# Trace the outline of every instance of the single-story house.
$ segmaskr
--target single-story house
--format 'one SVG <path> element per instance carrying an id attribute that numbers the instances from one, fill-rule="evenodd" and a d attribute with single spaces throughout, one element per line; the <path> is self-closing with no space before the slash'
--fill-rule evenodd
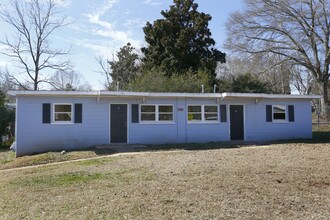
<path id="1" fill-rule="evenodd" d="M 260 141 L 286 139 L 312 138 L 311 100 L 320 96 L 263 94 L 233 93 L 159 93 L 108 91 L 91 91 L 87 92 L 75 91 L 12 91 L 8 93 L 16 97 L 16 152 L 17 156 L 48 151 L 81 149 L 97 145 L 105 145 L 113 143 L 144 144 L 211 142 L 238 140 L 251 141 Z"/>

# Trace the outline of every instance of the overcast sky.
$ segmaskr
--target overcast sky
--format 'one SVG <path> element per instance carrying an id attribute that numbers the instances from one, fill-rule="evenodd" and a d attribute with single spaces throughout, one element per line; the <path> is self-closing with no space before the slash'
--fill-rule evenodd
<path id="1" fill-rule="evenodd" d="M 171 0 L 69 0 L 57 0 L 60 6 L 59 9 L 62 13 L 68 16 L 73 23 L 57 32 L 52 37 L 53 47 L 66 48 L 72 46 L 72 52 L 70 58 L 75 65 L 75 70 L 82 74 L 87 81 L 93 86 L 93 89 L 102 89 L 105 79 L 99 72 L 100 68 L 95 59 L 100 55 L 104 57 L 109 57 L 128 42 L 138 49 L 145 45 L 144 36 L 142 29 L 145 25 L 147 21 L 152 22 L 161 17 L 160 12 L 169 8 L 169 5 L 173 4 Z M 242 0 L 195 0 L 199 5 L 198 11 L 210 14 L 213 18 L 209 25 L 212 35 L 216 42 L 216 47 L 225 52 L 221 47 L 225 37 L 225 30 L 224 26 L 229 13 L 240 10 L 242 6 Z M 0 21 L 0 36 L 2 40 L 5 34 L 10 36 L 11 30 L 8 26 Z M 0 66 L 13 66 L 13 62 L 6 58 L 0 55 Z M 2 7 L 6 6 L 9 0 L 1 0 Z"/>

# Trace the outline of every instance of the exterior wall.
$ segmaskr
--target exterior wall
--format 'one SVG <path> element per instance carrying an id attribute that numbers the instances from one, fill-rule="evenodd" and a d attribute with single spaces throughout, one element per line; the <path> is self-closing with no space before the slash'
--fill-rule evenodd
<path id="1" fill-rule="evenodd" d="M 312 138 L 312 124 L 311 109 L 311 105 L 309 100 L 271 100 L 261 100 L 258 104 L 250 103 L 246 103 L 245 108 L 245 140 L 250 141 L 282 140 L 287 139 Z M 266 122 L 266 105 L 294 105 L 294 122 Z"/>
<path id="2" fill-rule="evenodd" d="M 43 98 L 37 97 L 17 97 L 17 110 L 16 151 L 17 156 L 28 154 L 48 151 L 81 149 L 95 145 L 105 144 L 109 143 L 109 122 L 109 105 L 104 103 L 97 104 L 96 98 L 53 98 L 47 97 Z M 42 103 L 83 103 L 83 123 L 79 124 L 42 124 Z M 53 121 L 53 114 L 51 114 L 51 121 Z"/>
<path id="3" fill-rule="evenodd" d="M 97 98 L 48 97 L 23 97 L 19 96 L 17 99 L 17 127 L 16 132 L 17 156 L 48 151 L 81 149 L 97 145 L 105 145 L 110 143 L 110 104 L 128 104 L 128 143 L 135 144 L 187 143 L 196 142 L 205 142 L 230 141 L 230 118 L 229 105 L 244 105 L 244 136 L 246 141 L 257 141 L 302 138 L 312 138 L 312 132 L 310 100 L 296 100 L 262 99 L 257 103 L 252 99 L 229 99 L 219 100 L 215 99 L 179 98 L 148 98 L 143 101 L 142 98 L 101 98 L 98 102 Z M 82 124 L 42 124 L 42 103 L 82 103 L 83 107 Z M 174 122 L 168 123 L 132 123 L 131 108 L 131 104 L 173 104 Z M 205 123 L 191 123 L 187 122 L 187 106 L 191 104 L 227 105 L 227 122 Z M 274 122 L 266 122 L 266 105 L 275 105 L 294 105 L 295 121 L 291 122 L 278 123 Z M 51 114 L 51 121 L 53 121 L 53 114 Z M 220 112 L 218 112 L 218 118 L 220 118 Z"/>

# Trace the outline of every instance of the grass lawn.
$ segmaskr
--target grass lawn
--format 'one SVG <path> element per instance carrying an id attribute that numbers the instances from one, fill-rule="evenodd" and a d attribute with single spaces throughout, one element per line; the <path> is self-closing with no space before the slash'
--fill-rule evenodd
<path id="1" fill-rule="evenodd" d="M 204 150 L 178 150 L 174 152 L 161 151 L 136 155 L 130 155 L 88 160 L 43 167 L 38 167 L 21 170 L 7 171 L 0 171 L 0 219 L 7 219 L 327 219 L 330 215 L 330 143 L 279 143 L 265 146 Z"/>
<path id="2" fill-rule="evenodd" d="M 15 153 L 7 149 L 0 149 L 0 170 L 12 168 L 30 166 L 58 162 L 74 160 L 87 158 L 98 157 L 104 155 L 109 155 L 114 153 L 115 151 L 111 149 L 93 149 L 89 150 L 77 151 L 68 152 L 62 155 L 60 152 L 50 152 L 41 154 L 26 156 L 15 158 Z"/>

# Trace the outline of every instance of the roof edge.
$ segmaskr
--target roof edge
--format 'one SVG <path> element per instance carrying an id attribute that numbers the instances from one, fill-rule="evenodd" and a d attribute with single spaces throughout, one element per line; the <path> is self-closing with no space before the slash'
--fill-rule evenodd
<path id="1" fill-rule="evenodd" d="M 299 95 L 277 94 L 251 93 L 163 93 L 141 92 L 113 91 L 48 91 L 14 90 L 9 90 L 7 94 L 14 96 L 58 96 L 87 97 L 145 97 L 168 98 L 179 98 L 177 97 L 186 98 L 240 98 L 253 98 L 260 99 L 264 98 L 271 99 L 319 99 L 323 96 L 319 95 Z"/>
<path id="2" fill-rule="evenodd" d="M 278 99 L 319 99 L 323 97 L 320 95 L 308 95 L 290 94 L 274 94 L 256 93 L 222 93 L 222 96 L 225 98 L 258 98 L 263 99 L 261 98 Z"/>

